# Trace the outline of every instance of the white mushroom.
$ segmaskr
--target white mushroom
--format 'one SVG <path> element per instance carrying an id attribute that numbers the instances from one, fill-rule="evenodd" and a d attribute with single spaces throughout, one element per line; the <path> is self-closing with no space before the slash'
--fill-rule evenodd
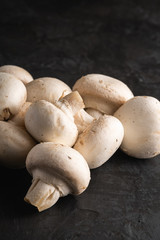
<path id="1" fill-rule="evenodd" d="M 90 179 L 90 172 L 87 164 L 84 158 L 75 150 L 67 146 L 61 144 L 49 143 L 42 143 L 35 146 L 29 153 L 27 157 L 26 164 L 27 169 L 33 177 L 33 181 L 31 186 L 28 191 L 24 199 L 31 204 L 37 207 L 40 212 L 52 206 L 56 203 L 59 198 L 65 196 L 69 194 L 73 194 L 77 195 L 82 193 L 87 187 L 89 183 Z"/>
<path id="2" fill-rule="evenodd" d="M 29 102 L 25 102 L 18 113 L 11 118 L 8 122 L 9 122 L 16 125 L 23 127 L 25 127 L 24 118 L 27 111 L 29 107 L 32 103 Z"/>
<path id="3" fill-rule="evenodd" d="M 49 77 L 43 77 L 41 78 L 35 79 L 35 80 L 31 82 L 26 85 L 27 91 L 27 101 L 30 102 L 34 102 L 40 100 L 45 100 L 54 103 L 55 100 L 59 100 L 59 98 L 63 97 L 68 94 L 71 93 L 71 90 L 69 86 L 62 81 L 58 79 Z"/>
<path id="4" fill-rule="evenodd" d="M 73 119 L 74 112 L 79 111 L 84 105 L 82 99 L 79 94 L 75 94 L 74 92 L 70 94 L 73 95 L 78 95 L 79 97 L 75 100 L 80 101 L 77 105 L 77 111 L 75 108 L 76 103 L 73 108 L 72 110 L 72 101 L 70 106 L 69 101 L 68 101 L 64 99 L 55 102 L 55 105 L 51 103 L 44 100 L 41 100 L 36 102 L 31 105 L 26 113 L 25 118 L 25 125 L 28 131 L 37 141 L 42 142 L 52 142 L 65 144 L 69 146 L 73 146 L 77 138 L 78 132 L 77 128 L 74 122 L 74 117 Z"/>
<path id="5" fill-rule="evenodd" d="M 8 73 L 13 75 L 23 82 L 25 84 L 29 83 L 29 82 L 33 81 L 33 78 L 30 73 L 23 68 L 22 68 L 18 66 L 12 65 L 4 65 L 0 67 L 0 72 L 3 72 Z"/>
<path id="6" fill-rule="evenodd" d="M 133 98 L 128 101 L 115 112 L 114 116 L 118 118 L 122 123 L 124 127 L 124 138 L 121 147 L 122 150 L 129 155 L 138 158 L 151 158 L 159 154 L 160 154 L 160 102 L 156 98 L 148 96 L 138 96 Z"/>
<path id="7" fill-rule="evenodd" d="M 74 150 L 75 149 L 79 152 L 80 152 L 87 162 L 90 168 L 96 168 L 100 166 L 106 162 L 115 152 L 119 147 L 122 141 L 124 133 L 124 130 L 122 125 L 120 121 L 116 118 L 112 116 L 106 115 L 102 115 L 98 120 L 94 120 L 79 136 L 74 146 Z"/>
<path id="8" fill-rule="evenodd" d="M 99 117 L 103 115 L 103 113 L 96 109 L 90 108 L 86 108 L 88 109 L 85 109 L 88 114 L 91 115 L 94 119 L 98 119 Z"/>
<path id="9" fill-rule="evenodd" d="M 0 164 L 11 168 L 20 168 L 25 166 L 25 161 L 28 153 L 36 143 L 34 139 L 22 128 L 14 125 L 10 123 L 4 121 L 0 121 Z"/>
<path id="10" fill-rule="evenodd" d="M 17 114 L 26 100 L 27 94 L 26 89 L 23 83 L 19 80 L 13 75 L 7 73 L 1 72 L 0 73 L 0 120 L 6 120 L 10 118 L 13 115 Z"/>
<path id="11" fill-rule="evenodd" d="M 129 99 L 133 97 L 133 94 L 126 84 L 116 79 L 100 74 L 89 74 L 87 75 L 82 77 L 78 80 L 76 82 L 73 87 L 74 92 L 76 90 L 79 92 L 83 99 L 86 108 L 91 108 L 96 109 L 103 113 L 105 113 L 109 115 L 111 115 L 123 104 Z"/>

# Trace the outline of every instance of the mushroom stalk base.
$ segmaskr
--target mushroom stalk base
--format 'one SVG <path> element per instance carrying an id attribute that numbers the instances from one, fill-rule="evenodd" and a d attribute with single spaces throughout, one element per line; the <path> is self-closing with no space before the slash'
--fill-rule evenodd
<path id="1" fill-rule="evenodd" d="M 36 180 L 33 180 L 32 184 L 29 189 L 24 199 L 27 202 L 33 205 L 38 208 L 39 213 L 40 212 L 51 207 L 52 206 L 57 202 L 60 196 L 60 192 L 52 185 L 47 184 L 42 181 L 38 179 L 34 179 Z"/>
<path id="2" fill-rule="evenodd" d="M 7 108 L 3 109 L 3 111 L 1 115 L 0 116 L 0 121 L 8 120 L 10 118 L 11 114 L 10 110 L 8 109 L 10 108 Z"/>

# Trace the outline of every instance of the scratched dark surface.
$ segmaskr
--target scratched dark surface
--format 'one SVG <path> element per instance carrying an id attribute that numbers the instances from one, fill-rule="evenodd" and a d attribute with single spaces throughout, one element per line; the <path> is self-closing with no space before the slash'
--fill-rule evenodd
<path id="1" fill-rule="evenodd" d="M 25 0 L 17 1 L 2 0 L 0 7 L 0 65 L 13 64 L 21 66 L 28 70 L 35 78 L 45 76 L 57 77 L 71 86 L 80 77 L 88 73 L 102 73 L 120 79 L 129 86 L 135 95 L 150 95 L 160 99 L 160 10 L 159 1 L 114 0 L 110 1 L 47 1 L 29 1 Z M 131 158 L 118 150 L 103 166 L 91 171 L 92 178 L 88 188 L 81 196 L 68 196 L 59 200 L 52 208 L 40 213 L 32 206 L 22 201 L 31 183 L 31 178 L 25 169 L 21 170 L 11 170 L 0 166 L 0 240 L 39 240 L 43 239 L 54 240 L 160 240 L 160 156 L 149 160 L 143 160 Z"/>

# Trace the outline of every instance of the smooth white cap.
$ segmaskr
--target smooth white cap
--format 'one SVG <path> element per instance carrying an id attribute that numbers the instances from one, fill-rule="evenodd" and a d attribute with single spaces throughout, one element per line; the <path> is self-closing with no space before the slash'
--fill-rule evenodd
<path id="1" fill-rule="evenodd" d="M 131 156 L 138 158 L 150 158 L 155 156 L 160 153 L 160 102 L 156 98 L 148 96 L 138 96 L 133 98 L 128 101 L 115 112 L 114 116 L 118 118 L 122 123 L 124 127 L 124 138 L 122 143 L 121 148 L 125 153 Z"/>
<path id="2" fill-rule="evenodd" d="M 102 115 L 98 120 L 94 120 L 79 136 L 74 146 L 74 150 L 75 149 L 81 153 L 82 155 L 86 160 L 90 168 L 96 168 L 100 166 L 106 162 L 115 152 L 119 147 L 122 141 L 124 134 L 124 130 L 122 125 L 120 121 L 116 118 L 112 116 L 106 115 Z"/>
<path id="3" fill-rule="evenodd" d="M 80 94 L 83 99 L 86 108 L 91 108 L 96 109 L 103 113 L 105 113 L 109 115 L 111 115 L 123 104 L 129 99 L 133 97 L 133 94 L 126 84 L 125 84 L 121 81 L 111 77 L 105 75 L 99 74 L 89 74 L 87 75 L 82 77 L 78 80 L 76 82 L 73 87 L 74 92 L 76 89 Z"/>
<path id="4" fill-rule="evenodd" d="M 26 85 L 27 91 L 27 101 L 30 102 L 34 102 L 40 100 L 44 100 L 54 103 L 55 100 L 58 100 L 63 97 L 70 93 L 71 91 L 70 87 L 65 83 L 62 81 L 56 78 L 48 77 L 44 77 L 36 79 L 35 80 L 31 82 Z"/>
<path id="5" fill-rule="evenodd" d="M 25 115 L 25 124 L 26 128 L 31 135 L 39 142 L 51 142 L 65 144 L 69 146 L 73 146 L 77 138 L 78 132 L 77 128 L 74 122 L 74 120 L 72 114 L 72 110 L 68 109 L 66 109 L 66 111 L 68 110 L 68 115 L 58 108 L 53 104 L 44 100 L 40 100 L 36 102 L 31 104 L 27 111 Z"/>
<path id="6" fill-rule="evenodd" d="M 15 76 L 16 77 L 25 84 L 29 83 L 29 82 L 33 81 L 33 78 L 30 73 L 23 68 L 19 67 L 20 66 L 10 65 L 4 65 L 0 67 L 0 72 L 3 72 L 11 74 Z"/>

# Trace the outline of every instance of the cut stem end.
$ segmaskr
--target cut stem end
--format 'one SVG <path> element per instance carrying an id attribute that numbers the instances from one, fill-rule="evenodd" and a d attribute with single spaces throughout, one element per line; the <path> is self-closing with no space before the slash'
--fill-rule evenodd
<path id="1" fill-rule="evenodd" d="M 42 181 L 38 179 L 34 179 L 36 180 L 33 180 L 32 184 L 29 189 L 24 199 L 27 202 L 38 208 L 39 213 L 40 212 L 51 207 L 52 206 L 57 202 L 60 196 L 60 192 L 52 185 L 47 184 Z"/>

